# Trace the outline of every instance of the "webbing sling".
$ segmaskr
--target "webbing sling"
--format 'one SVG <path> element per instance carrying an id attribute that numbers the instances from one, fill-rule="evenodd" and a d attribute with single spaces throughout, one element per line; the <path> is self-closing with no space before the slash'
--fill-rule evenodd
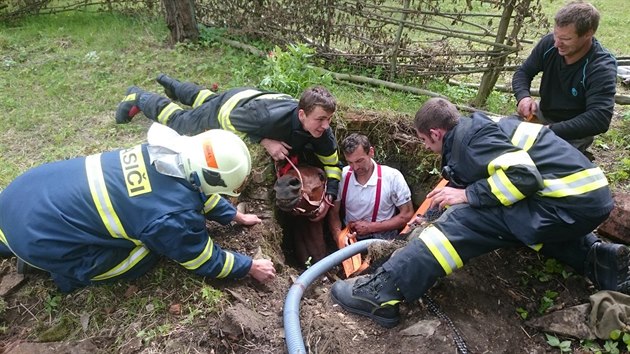
<path id="1" fill-rule="evenodd" d="M 381 192 L 382 184 L 382 174 L 381 165 L 377 164 L 376 163 L 377 171 L 376 197 L 372 217 L 372 222 L 376 221 L 377 216 L 380 205 Z M 345 202 L 347 191 L 348 186 L 350 179 L 351 174 L 352 176 L 352 169 L 350 168 L 348 172 L 344 181 L 344 187 L 342 191 L 341 202 L 340 200 L 341 205 L 341 209 L 345 211 Z"/>

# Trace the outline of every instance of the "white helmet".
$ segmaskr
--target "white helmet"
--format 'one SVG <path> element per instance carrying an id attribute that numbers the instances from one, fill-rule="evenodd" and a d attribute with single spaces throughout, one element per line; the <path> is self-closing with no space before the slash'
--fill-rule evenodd
<path id="1" fill-rule="evenodd" d="M 185 146 L 180 152 L 180 156 L 186 176 L 207 195 L 215 193 L 237 196 L 241 193 L 239 189 L 243 184 L 251 171 L 251 158 L 248 148 L 241 138 L 231 132 L 218 129 L 213 129 L 189 138 Z"/>

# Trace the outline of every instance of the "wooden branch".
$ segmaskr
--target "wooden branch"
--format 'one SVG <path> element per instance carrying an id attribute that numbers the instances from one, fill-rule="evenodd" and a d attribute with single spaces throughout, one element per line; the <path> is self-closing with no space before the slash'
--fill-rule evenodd
<path id="1" fill-rule="evenodd" d="M 621 105 L 630 105 L 630 96 L 626 95 L 621 95 L 617 94 L 615 97 L 615 103 Z M 474 88 L 478 88 L 480 85 L 473 83 L 464 83 L 451 79 L 447 82 L 452 85 L 459 86 Z M 494 90 L 505 93 L 513 93 L 512 88 L 505 85 L 500 85 L 498 84 L 494 86 Z M 541 97 L 538 89 L 533 88 L 529 91 L 531 95 L 537 97 Z"/>
<path id="2" fill-rule="evenodd" d="M 267 53 L 253 46 L 249 45 L 236 41 L 220 37 L 215 37 L 215 39 L 219 42 L 241 49 L 245 50 L 257 56 L 263 57 L 267 57 Z"/>
<path id="3" fill-rule="evenodd" d="M 311 66 L 314 69 L 322 73 L 323 75 L 328 74 L 335 80 L 353 82 L 385 87 L 394 90 L 413 93 L 419 95 L 448 99 L 446 96 L 430 91 L 418 88 L 395 83 L 383 80 L 357 75 L 338 73 L 327 70 L 319 67 Z M 264 52 L 255 47 L 236 41 L 220 37 L 216 37 L 216 41 L 248 51 L 253 54 L 262 57 L 266 57 L 267 53 Z M 496 114 L 491 112 L 481 110 L 465 105 L 455 105 L 460 110 L 471 112 L 481 112 L 491 116 L 496 116 Z"/>
<path id="4" fill-rule="evenodd" d="M 462 31 L 432 28 L 431 26 L 421 25 L 411 21 L 407 21 L 393 20 L 387 17 L 373 14 L 372 19 L 379 20 L 383 23 L 396 25 L 402 22 L 408 28 L 419 29 L 431 33 L 470 41 L 491 46 L 503 48 L 508 51 L 515 52 L 519 51 L 516 47 L 510 46 L 500 43 L 493 42 L 475 38 L 473 36 L 478 36 L 482 37 L 487 35 L 487 33 L 480 33 L 466 32 L 466 34 L 461 34 Z"/>

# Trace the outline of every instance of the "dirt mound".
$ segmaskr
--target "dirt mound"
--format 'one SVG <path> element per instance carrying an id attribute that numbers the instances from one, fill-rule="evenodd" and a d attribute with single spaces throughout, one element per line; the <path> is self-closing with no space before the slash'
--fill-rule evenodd
<path id="1" fill-rule="evenodd" d="M 270 284 L 262 285 L 249 278 L 233 281 L 222 281 L 201 278 L 166 260 L 146 275 L 135 281 L 83 289 L 67 295 L 57 293 L 51 280 L 46 275 L 34 274 L 21 282 L 15 278 L 15 258 L 0 261 L 0 274 L 3 282 L 14 282 L 0 297 L 0 352 L 11 353 L 196 353 L 281 353 L 286 351 L 283 323 L 283 305 L 288 290 L 303 269 L 296 267 L 274 210 L 270 187 L 274 177 L 269 159 L 254 151 L 252 160 L 257 162 L 251 181 L 242 197 L 236 203 L 242 211 L 259 214 L 264 222 L 251 228 L 234 225 L 209 224 L 208 229 L 215 242 L 223 248 L 273 260 L 279 276 Z M 344 312 L 330 300 L 329 288 L 341 273 L 339 267 L 323 275 L 307 288 L 301 302 L 300 311 L 302 339 L 310 353 L 456 353 L 456 327 L 471 353 L 544 353 L 552 350 L 542 333 L 526 326 L 523 317 L 534 318 L 548 312 L 587 302 L 593 290 L 584 278 L 570 274 L 570 269 L 559 268 L 528 248 L 496 251 L 476 259 L 435 285 L 427 294 L 445 315 L 440 317 L 424 301 L 401 305 L 402 323 L 393 329 L 386 330 L 361 317 Z M 372 250 L 375 260 L 387 256 L 403 243 Z M 550 292 L 558 294 L 549 300 Z"/>

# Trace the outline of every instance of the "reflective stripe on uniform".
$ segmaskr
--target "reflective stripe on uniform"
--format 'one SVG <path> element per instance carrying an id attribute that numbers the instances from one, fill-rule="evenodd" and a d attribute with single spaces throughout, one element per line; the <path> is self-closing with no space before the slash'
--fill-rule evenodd
<path id="1" fill-rule="evenodd" d="M 181 263 L 180 264 L 187 269 L 194 270 L 198 268 L 206 262 L 212 257 L 213 251 L 213 247 L 214 247 L 212 239 L 208 236 L 208 240 L 204 249 L 197 257 L 189 261 Z"/>
<path id="2" fill-rule="evenodd" d="M 537 244 L 529 245 L 528 247 L 532 249 L 537 252 L 538 252 L 542 249 L 543 245 L 543 243 L 539 243 Z"/>
<path id="3" fill-rule="evenodd" d="M 439 229 L 434 226 L 429 226 L 423 230 L 419 237 L 425 244 L 432 254 L 440 264 L 447 275 L 451 274 L 455 269 L 463 267 L 463 262 L 455 249 L 448 239 Z"/>
<path id="4" fill-rule="evenodd" d="M 221 129 L 230 131 L 238 135 L 242 138 L 244 138 L 245 134 L 241 132 L 236 131 L 229 118 L 231 111 L 235 108 L 239 101 L 249 98 L 256 95 L 261 94 L 261 91 L 250 89 L 248 89 L 237 93 L 233 96 L 228 99 L 221 107 L 218 114 L 218 121 Z"/>
<path id="5" fill-rule="evenodd" d="M 167 106 L 162 109 L 157 118 L 157 121 L 163 125 L 167 125 L 168 121 L 174 112 L 181 110 L 183 110 L 181 107 L 176 104 L 171 102 Z"/>
<path id="6" fill-rule="evenodd" d="M 123 102 L 132 101 L 136 101 L 137 97 L 137 93 L 135 92 L 125 96 L 125 98 L 121 101 Z"/>
<path id="7" fill-rule="evenodd" d="M 101 154 L 86 156 L 86 172 L 90 191 L 94 204 L 105 227 L 113 238 L 123 238 L 128 240 L 137 245 L 141 245 L 140 241 L 132 239 L 128 236 L 111 202 L 104 178 L 100 159 Z"/>
<path id="8" fill-rule="evenodd" d="M 532 147 L 543 125 L 525 122 L 519 124 L 512 137 L 511 142 L 513 145 L 527 151 Z"/>
<path id="9" fill-rule="evenodd" d="M 320 162 L 325 165 L 337 165 L 339 160 L 337 152 L 336 151 L 331 154 L 332 155 L 325 156 L 317 154 L 316 155 Z"/>
<path id="10" fill-rule="evenodd" d="M 204 204 L 203 211 L 204 214 L 206 214 L 213 210 L 220 200 L 221 197 L 217 194 L 211 194 Z"/>
<path id="11" fill-rule="evenodd" d="M 594 167 L 596 168 L 587 169 L 562 178 L 554 179 L 543 179 L 544 188 L 537 193 L 542 196 L 558 198 L 563 197 L 583 194 L 607 186 L 608 182 L 603 172 L 599 167 Z"/>
<path id="12" fill-rule="evenodd" d="M 288 100 L 295 100 L 294 98 L 289 95 L 280 93 L 276 93 L 272 94 L 264 94 L 255 98 L 255 100 L 268 99 Z"/>
<path id="13" fill-rule="evenodd" d="M 490 186 L 492 194 L 504 205 L 510 205 L 525 198 L 525 195 L 519 191 L 517 187 L 512 183 L 505 172 L 507 170 L 511 167 L 519 165 L 532 166 L 535 168 L 535 165 L 531 158 L 525 151 L 520 150 L 514 152 L 506 153 L 496 158 L 488 164 L 488 170 L 489 176 L 487 180 Z"/>
<path id="14" fill-rule="evenodd" d="M 93 281 L 99 281 L 112 278 L 120 275 L 130 270 L 139 262 L 145 257 L 149 254 L 149 250 L 144 246 L 137 246 L 130 252 L 129 256 L 117 265 L 111 269 L 106 272 L 96 276 L 91 279 Z"/>
<path id="15" fill-rule="evenodd" d="M 1 242 L 6 246 L 10 248 L 8 244 L 8 241 L 7 241 L 5 236 L 2 230 L 0 228 L 0 242 Z"/>
<path id="16" fill-rule="evenodd" d="M 225 255 L 225 259 L 223 267 L 221 271 L 216 277 L 217 278 L 224 278 L 230 274 L 233 268 L 234 264 L 234 256 L 231 252 L 227 251 L 224 251 Z"/>
<path id="17" fill-rule="evenodd" d="M 213 91 L 206 89 L 201 89 L 203 90 L 199 91 L 195 100 L 193 103 L 192 108 L 196 108 L 200 106 L 204 103 L 207 98 L 215 94 Z"/>
<path id="18" fill-rule="evenodd" d="M 338 167 L 328 166 L 324 166 L 324 170 L 327 178 L 333 178 L 331 179 L 341 180 L 341 169 Z"/>
<path id="19" fill-rule="evenodd" d="M 335 151 L 330 155 L 326 156 L 315 154 L 318 159 L 324 166 L 324 170 L 327 178 L 333 178 L 331 179 L 341 180 L 342 170 L 337 166 L 339 161 L 337 152 Z"/>

